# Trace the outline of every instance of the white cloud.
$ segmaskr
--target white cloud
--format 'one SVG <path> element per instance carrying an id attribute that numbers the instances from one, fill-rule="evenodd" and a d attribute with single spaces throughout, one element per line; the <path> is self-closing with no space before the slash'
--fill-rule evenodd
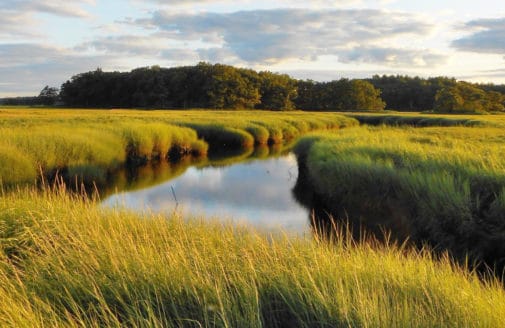
<path id="1" fill-rule="evenodd" d="M 2 0 L 0 3 L 0 41 L 10 40 L 11 41 L 21 39 L 25 40 L 30 39 L 34 40 L 46 37 L 44 34 L 44 23 L 39 14 L 47 14 L 58 17 L 78 19 L 90 17 L 90 15 L 82 6 L 86 4 L 93 4 L 94 0 L 69 0 L 65 1 L 51 0 L 42 1 L 32 0 Z"/>
<path id="2" fill-rule="evenodd" d="M 346 63 L 356 62 L 369 63 L 376 63 L 393 67 L 407 67 L 411 66 L 422 67 L 435 67 L 447 62 L 447 56 L 433 52 L 427 49 L 423 50 L 412 49 L 394 48 L 368 47 L 356 47 L 349 51 L 342 51 L 339 56 L 339 61 Z"/>
<path id="3" fill-rule="evenodd" d="M 313 0 L 309 2 L 304 0 L 274 0 L 269 2 L 270 4 L 280 6 L 285 6 L 287 5 L 294 6 L 302 4 L 312 7 L 322 6 L 326 7 L 345 6 L 353 5 L 363 3 L 363 0 Z M 169 1 L 159 0 L 148 0 L 148 2 L 156 3 L 160 5 L 171 6 L 189 5 L 193 6 L 199 4 L 231 4 L 229 3 L 241 5 L 250 4 L 258 4 L 258 0 L 189 0 L 173 0 Z"/>
<path id="4" fill-rule="evenodd" d="M 421 50 L 415 50 L 386 48 L 380 43 L 399 36 L 412 35 L 423 38 L 434 27 L 412 14 L 374 10 L 324 10 L 276 9 L 274 10 L 262 10 L 242 11 L 231 13 L 204 13 L 190 14 L 161 11 L 154 12 L 151 18 L 137 20 L 133 23 L 149 28 L 163 31 L 167 39 L 199 41 L 208 44 L 206 52 L 200 49 L 199 53 L 212 57 L 212 51 L 216 54 L 214 60 L 233 55 L 239 60 L 252 64 L 257 63 L 263 64 L 274 63 L 287 59 L 317 60 L 320 56 L 327 55 L 341 56 L 344 62 L 359 61 L 375 62 L 395 66 L 416 64 L 420 66 L 429 66 L 437 63 L 443 58 L 429 52 L 420 56 Z M 401 61 L 387 60 L 383 54 L 387 52 L 398 55 Z M 366 48 L 369 53 L 358 58 L 350 53 Z"/>
<path id="5" fill-rule="evenodd" d="M 0 38 L 7 39 L 15 39 L 19 37 L 34 37 L 38 35 L 38 33 L 33 31 L 27 27 L 33 24 L 33 19 L 29 13 L 23 13 L 13 12 L 8 14 L 0 10 Z"/>

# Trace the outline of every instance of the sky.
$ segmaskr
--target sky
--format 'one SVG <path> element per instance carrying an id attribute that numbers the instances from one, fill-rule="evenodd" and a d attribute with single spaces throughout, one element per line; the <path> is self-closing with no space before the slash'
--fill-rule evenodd
<path id="1" fill-rule="evenodd" d="M 295 0 L 243 1 L 221 0 L 123 0 L 0 0 L 0 97 L 37 95 L 45 85 L 57 87 L 74 75 L 99 68 L 105 71 L 129 71 L 135 68 L 156 65 L 167 67 L 196 64 L 201 61 L 290 74 L 295 78 L 325 81 L 343 78 L 365 78 L 377 74 L 400 74 L 414 76 L 448 76 L 475 82 L 505 83 L 505 1 L 470 0 L 323 0 L 309 1 Z"/>

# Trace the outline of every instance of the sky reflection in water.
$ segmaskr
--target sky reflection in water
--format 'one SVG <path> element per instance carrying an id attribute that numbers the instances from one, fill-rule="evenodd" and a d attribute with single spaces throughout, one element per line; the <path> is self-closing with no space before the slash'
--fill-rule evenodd
<path id="1" fill-rule="evenodd" d="M 244 222 L 263 229 L 273 229 L 280 228 L 287 231 L 301 233 L 309 231 L 308 210 L 298 203 L 293 196 L 292 189 L 296 182 L 298 173 L 297 161 L 293 153 L 283 157 L 264 159 L 222 167 L 207 167 L 203 168 L 189 167 L 183 175 L 156 186 L 137 191 L 119 193 L 111 196 L 104 200 L 104 206 L 112 206 L 119 205 L 140 211 L 148 209 L 155 212 L 172 213 L 176 207 L 176 203 L 172 191 L 174 189 L 178 203 L 177 210 L 185 216 L 192 215 L 210 217 L 237 222 Z"/>

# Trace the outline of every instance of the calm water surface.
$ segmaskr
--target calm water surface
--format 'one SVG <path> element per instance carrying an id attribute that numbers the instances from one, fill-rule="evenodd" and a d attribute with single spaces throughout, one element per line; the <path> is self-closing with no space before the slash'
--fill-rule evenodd
<path id="1" fill-rule="evenodd" d="M 304 233 L 309 231 L 309 211 L 295 200 L 292 190 L 297 180 L 298 168 L 296 159 L 293 153 L 275 158 L 259 159 L 222 167 L 210 167 L 198 168 L 190 165 L 182 175 L 158 185 L 137 191 L 121 192 L 108 197 L 104 201 L 104 206 L 124 206 L 131 209 L 142 211 L 148 210 L 156 212 L 169 213 L 176 211 L 185 216 L 196 216 L 213 217 L 221 220 L 246 223 L 267 230 L 280 228 L 289 232 Z"/>

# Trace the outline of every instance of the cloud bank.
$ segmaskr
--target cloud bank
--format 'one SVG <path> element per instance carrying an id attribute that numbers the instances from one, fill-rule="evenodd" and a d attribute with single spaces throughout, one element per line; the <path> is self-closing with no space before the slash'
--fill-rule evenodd
<path id="1" fill-rule="evenodd" d="M 0 97 L 16 94 L 26 94 L 28 90 L 32 95 L 36 94 L 46 85 L 59 87 L 61 83 L 78 73 L 95 69 L 99 66 L 101 67 L 114 64 L 110 57 L 83 55 L 64 49 L 36 44 L 24 43 L 26 44 L 0 44 Z"/>
<path id="2" fill-rule="evenodd" d="M 313 61 L 328 55 L 339 57 L 342 62 L 366 62 L 397 66 L 404 65 L 433 66 L 444 62 L 444 57 L 427 50 L 421 55 L 420 49 L 396 48 L 384 46 L 387 42 L 397 37 L 408 35 L 422 37 L 429 33 L 433 26 L 411 14 L 386 12 L 378 10 L 334 10 L 275 9 L 273 10 L 257 10 L 228 13 L 205 13 L 189 14 L 173 13 L 169 11 L 155 11 L 150 18 L 137 20 L 130 22 L 162 33 L 167 40 L 182 40 L 200 42 L 207 46 L 196 49 L 200 56 L 206 56 L 211 61 L 232 55 L 242 62 L 253 64 L 270 64 L 289 59 L 299 59 Z M 365 51 L 363 55 L 357 55 L 358 51 Z M 395 62 L 394 58 L 401 59 Z"/>
<path id="3" fill-rule="evenodd" d="M 500 18 L 498 19 L 481 19 L 469 21 L 464 25 L 464 29 L 474 32 L 468 36 L 455 40 L 451 43 L 452 47 L 462 51 L 466 51 L 480 53 L 505 54 L 505 18 Z"/>

